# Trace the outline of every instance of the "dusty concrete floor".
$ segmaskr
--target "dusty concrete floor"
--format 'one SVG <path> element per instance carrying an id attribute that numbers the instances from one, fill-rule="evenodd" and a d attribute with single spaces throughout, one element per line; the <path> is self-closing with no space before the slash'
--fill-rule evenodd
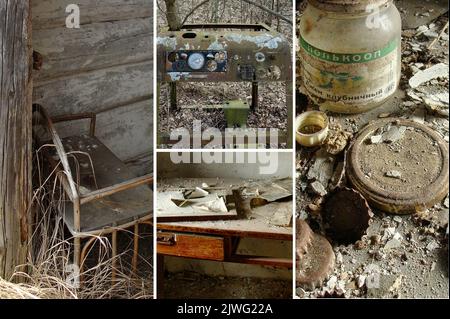
<path id="1" fill-rule="evenodd" d="M 185 272 L 183 273 L 167 274 L 165 277 L 164 298 L 173 299 L 199 299 L 203 298 L 210 299 L 292 299 L 292 282 L 285 280 L 250 278 L 228 277 L 214 277 L 206 276 L 191 272 Z"/>
<path id="2" fill-rule="evenodd" d="M 296 294 L 301 298 L 333 297 L 362 298 L 449 298 L 448 259 L 448 222 L 449 206 L 447 198 L 429 210 L 412 215 L 399 216 L 386 214 L 376 210 L 366 234 L 359 242 L 345 246 L 331 242 L 336 256 L 336 265 L 333 272 L 321 285 L 310 292 L 297 287 Z M 375 110 L 363 114 L 349 115 L 328 114 L 334 123 L 339 123 L 345 131 L 355 134 L 370 121 L 386 116 L 410 119 L 424 124 L 434 129 L 449 143 L 449 125 L 448 116 L 435 113 L 426 106 L 422 98 L 438 92 L 448 92 L 448 78 L 432 80 L 415 91 L 409 87 L 408 80 L 412 75 L 438 63 L 448 64 L 448 29 L 429 51 L 426 47 L 435 39 L 419 33 L 416 28 L 425 25 L 439 33 L 448 19 L 447 14 L 437 7 L 428 12 L 427 3 L 412 1 L 408 3 L 399 0 L 398 6 L 404 19 L 415 12 L 422 12 L 416 16 L 421 23 L 403 31 L 402 46 L 403 55 L 402 78 L 400 86 L 394 97 Z M 314 159 L 314 154 L 318 149 L 304 149 L 297 149 L 297 195 L 297 211 L 298 217 L 306 220 L 314 231 L 325 234 L 323 227 L 320 210 L 321 197 L 311 193 L 306 175 Z M 380 289 L 368 288 L 368 278 L 380 280 Z M 297 106 L 297 114 L 314 107 L 307 102 Z M 400 243 L 392 240 L 397 232 L 401 237 Z M 309 204 L 317 204 L 319 210 L 311 211 Z M 414 19 L 409 18 L 406 24 L 410 26 L 414 24 Z M 437 10 L 439 14 L 430 18 Z M 423 96 L 417 98 L 417 92 Z M 304 103 L 307 99 L 298 99 Z"/>

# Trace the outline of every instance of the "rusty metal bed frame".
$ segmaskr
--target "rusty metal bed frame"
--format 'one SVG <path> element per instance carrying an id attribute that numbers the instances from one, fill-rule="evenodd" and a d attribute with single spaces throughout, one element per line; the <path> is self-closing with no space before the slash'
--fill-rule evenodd
<path id="1" fill-rule="evenodd" d="M 151 221 L 153 214 L 152 210 L 153 192 L 146 184 L 152 186 L 154 177 L 150 174 L 135 178 L 131 178 L 124 181 L 85 193 L 80 192 L 80 169 L 78 161 L 74 160 L 76 174 L 72 175 L 72 170 L 68 158 L 68 154 L 65 150 L 63 141 L 57 133 L 54 123 L 65 122 L 77 120 L 90 119 L 89 137 L 94 138 L 97 143 L 101 144 L 102 150 L 112 157 L 116 156 L 95 137 L 96 117 L 95 113 L 86 113 L 50 118 L 44 107 L 38 104 L 33 104 L 33 116 L 40 115 L 39 121 L 33 124 L 40 124 L 50 136 L 56 153 L 52 156 L 46 147 L 43 152 L 51 167 L 56 172 L 65 193 L 69 199 L 65 207 L 73 210 L 73 217 L 69 216 L 69 212 L 63 212 L 64 220 L 66 225 L 73 236 L 74 242 L 74 250 L 73 261 L 79 268 L 81 274 L 90 247 L 100 235 L 112 234 L 112 261 L 113 265 L 112 276 L 113 282 L 116 278 L 115 263 L 117 252 L 117 232 L 133 226 L 134 230 L 132 266 L 134 274 L 136 272 L 138 253 L 139 224 Z M 149 195 L 148 202 L 141 206 L 149 210 L 144 213 L 130 216 L 129 220 L 118 220 L 105 226 L 83 231 L 82 225 L 83 209 L 87 205 L 121 192 L 134 190 L 135 193 L 139 187 L 142 194 Z M 82 247 L 81 239 L 91 237 Z M 37 137 L 38 144 L 45 144 Z M 93 166 L 98 165 L 90 160 Z M 120 160 L 113 157 L 114 162 Z M 67 222 L 73 218 L 72 223 Z"/>

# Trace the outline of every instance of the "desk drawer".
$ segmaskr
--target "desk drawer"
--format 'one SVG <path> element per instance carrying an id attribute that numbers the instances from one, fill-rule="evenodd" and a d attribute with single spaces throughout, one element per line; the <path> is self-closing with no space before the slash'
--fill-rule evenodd
<path id="1" fill-rule="evenodd" d="M 157 253 L 159 254 L 182 257 L 220 261 L 224 261 L 225 247 L 225 241 L 223 237 L 205 236 L 201 235 L 166 232 L 157 232 Z"/>

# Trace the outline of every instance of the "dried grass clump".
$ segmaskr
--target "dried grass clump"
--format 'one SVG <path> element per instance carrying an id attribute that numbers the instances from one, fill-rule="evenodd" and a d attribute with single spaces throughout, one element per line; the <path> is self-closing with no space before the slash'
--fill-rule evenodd
<path id="1" fill-rule="evenodd" d="M 95 244 L 91 246 L 85 266 L 81 275 L 82 283 L 79 287 L 73 284 L 77 281 L 73 275 L 72 255 L 73 249 L 73 238 L 65 238 L 64 225 L 62 216 L 64 199 L 62 187 L 54 171 L 46 174 L 49 176 L 43 179 L 42 160 L 38 150 L 35 157 L 34 183 L 40 186 L 35 188 L 31 207 L 33 219 L 33 232 L 29 242 L 29 252 L 27 264 L 18 267 L 16 272 L 9 281 L 0 278 L 0 299 L 77 299 L 122 298 L 132 299 L 141 298 L 153 298 L 152 273 L 142 278 L 131 275 L 131 265 L 126 262 L 129 251 L 125 251 L 116 257 L 116 280 L 112 283 L 112 268 L 111 247 L 108 238 L 101 236 L 95 236 Z M 151 269 L 150 263 L 147 269 Z"/>

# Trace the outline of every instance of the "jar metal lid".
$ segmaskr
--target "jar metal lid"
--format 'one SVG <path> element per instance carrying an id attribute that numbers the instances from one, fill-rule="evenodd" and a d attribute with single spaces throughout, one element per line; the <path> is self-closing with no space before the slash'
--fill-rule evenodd
<path id="1" fill-rule="evenodd" d="M 393 2 L 391 0 L 308 0 L 308 3 L 312 5 L 317 8 L 327 11 L 343 13 L 369 13 L 372 11 L 367 11 L 368 6 L 373 6 L 378 7 L 385 6 Z"/>
<path id="2" fill-rule="evenodd" d="M 445 198 L 449 188 L 448 146 L 442 137 L 431 128 L 419 123 L 409 120 L 392 118 L 374 121 L 363 128 L 353 142 L 348 154 L 347 167 L 347 176 L 350 184 L 364 196 L 371 205 L 384 211 L 400 214 L 412 213 L 431 207 Z M 380 135 L 384 140 L 380 140 Z"/>

